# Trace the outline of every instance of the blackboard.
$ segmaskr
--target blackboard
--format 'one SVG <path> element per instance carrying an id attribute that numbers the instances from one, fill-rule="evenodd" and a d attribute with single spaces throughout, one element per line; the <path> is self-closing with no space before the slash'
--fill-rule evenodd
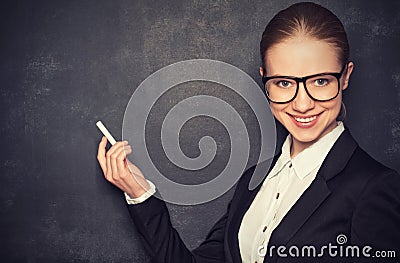
<path id="1" fill-rule="evenodd" d="M 258 72 L 260 62 L 258 45 L 264 27 L 274 14 L 295 1 L 161 1 L 122 1 L 1 1 L 0 82 L 1 150 L 0 217 L 1 262 L 151 262 L 136 230 L 129 217 L 121 191 L 106 182 L 96 161 L 97 146 L 101 136 L 94 123 L 102 119 L 116 138 L 120 138 L 124 110 L 133 91 L 148 76 L 160 68 L 182 60 L 201 58 L 220 60 L 240 68 L 261 84 Z M 359 144 L 376 159 L 400 172 L 400 58 L 398 50 L 400 43 L 400 1 L 347 1 L 318 1 L 339 16 L 347 31 L 351 48 L 351 57 L 355 64 L 355 70 L 344 98 L 347 109 L 346 123 Z M 196 206 L 168 205 L 172 221 L 189 248 L 194 248 L 202 241 L 208 230 L 224 211 L 233 192 L 229 192 L 214 201 Z M 219 144 L 225 151 L 229 143 L 220 133 L 221 127 L 214 121 L 198 118 L 182 132 L 182 148 L 189 155 L 196 155 L 197 147 L 191 143 L 207 133 L 219 137 Z M 191 83 L 174 89 L 152 113 L 152 121 L 159 122 L 166 105 L 195 93 L 200 89 L 209 90 L 213 85 Z M 216 167 L 224 164 L 224 155 L 222 151 L 216 158 Z M 282 141 L 285 135 L 282 128 L 278 126 L 278 141 Z M 153 159 L 163 159 L 162 153 L 155 149 Z M 211 129 L 197 129 L 205 125 Z"/>

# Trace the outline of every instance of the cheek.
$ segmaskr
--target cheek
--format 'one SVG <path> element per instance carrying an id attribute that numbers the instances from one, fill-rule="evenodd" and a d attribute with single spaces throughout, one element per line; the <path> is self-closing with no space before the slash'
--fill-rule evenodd
<path id="1" fill-rule="evenodd" d="M 284 114 L 284 109 L 289 106 L 285 104 L 281 104 L 271 103 L 270 106 L 271 111 L 274 116 L 279 120 L 281 115 Z"/>
<path id="2" fill-rule="evenodd" d="M 337 98 L 331 101 L 325 102 L 320 104 L 320 106 L 331 112 L 331 114 L 335 115 L 336 118 L 338 114 L 339 114 L 341 106 L 341 102 L 342 100 L 341 96 L 338 96 Z"/>

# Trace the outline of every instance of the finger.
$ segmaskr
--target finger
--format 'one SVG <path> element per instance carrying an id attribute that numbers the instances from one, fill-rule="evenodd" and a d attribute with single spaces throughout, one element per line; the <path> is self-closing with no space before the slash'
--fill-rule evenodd
<path id="1" fill-rule="evenodd" d="M 105 175 L 106 169 L 106 157 L 105 157 L 107 140 L 105 136 L 103 136 L 100 142 L 98 147 L 98 151 L 97 158 L 103 172 Z"/>
<path id="2" fill-rule="evenodd" d="M 121 150 L 123 150 L 123 146 L 127 144 L 127 141 L 122 141 L 124 142 L 119 142 L 114 145 L 112 151 L 110 148 L 110 155 L 109 153 L 110 159 L 111 169 L 112 173 L 112 177 L 114 181 L 118 180 L 120 176 L 119 171 L 118 173 L 117 158 Z"/>
<path id="3" fill-rule="evenodd" d="M 132 153 L 132 147 L 130 145 L 126 145 L 125 147 L 124 145 L 125 159 L 124 158 L 123 162 L 126 168 L 127 167 L 129 170 L 129 164 L 130 162 L 127 157 L 129 155 Z"/>
<path id="4" fill-rule="evenodd" d="M 112 182 L 112 177 L 111 162 L 110 157 L 107 153 L 106 158 L 106 164 L 107 164 L 105 176 L 108 181 Z"/>
<path id="5" fill-rule="evenodd" d="M 116 153 L 117 155 L 116 159 L 117 165 L 118 174 L 121 179 L 125 179 L 126 177 L 126 175 L 130 174 L 130 172 L 125 161 L 126 157 L 126 153 L 132 151 L 130 147 L 125 147 L 122 147 L 118 153 Z"/>
<path id="6" fill-rule="evenodd" d="M 126 155 L 127 151 L 131 151 L 131 146 L 129 145 L 123 145 L 117 149 L 114 153 L 116 161 L 117 167 L 117 172 L 119 176 L 123 176 L 125 174 L 126 170 L 126 165 L 125 161 L 126 159 Z"/>
<path id="7" fill-rule="evenodd" d="M 111 157 L 113 153 L 118 147 L 121 143 L 122 142 L 118 142 L 115 144 L 107 151 L 106 156 L 106 161 L 107 167 L 105 176 L 107 180 L 113 183 L 113 172 L 112 168 Z"/>
<path id="8" fill-rule="evenodd" d="M 126 164 L 127 165 L 128 165 L 128 161 L 127 156 L 131 154 L 132 153 L 132 149 L 131 145 L 127 144 L 129 145 L 124 146 L 123 148 L 125 152 L 125 157 L 124 161 Z"/>
<path id="9" fill-rule="evenodd" d="M 106 154 L 106 158 L 111 158 L 111 157 L 116 150 L 124 143 L 122 142 L 118 141 L 120 142 L 118 142 L 111 146 L 109 150 L 108 150 Z"/>

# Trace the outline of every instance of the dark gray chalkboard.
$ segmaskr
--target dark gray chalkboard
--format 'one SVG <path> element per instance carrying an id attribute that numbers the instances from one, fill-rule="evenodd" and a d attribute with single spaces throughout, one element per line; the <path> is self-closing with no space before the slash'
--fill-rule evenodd
<path id="1" fill-rule="evenodd" d="M 118 1 L 95 0 L 91 1 L 1 1 L 0 82 L 0 136 L 1 140 L 0 185 L 0 262 L 151 262 L 129 217 L 121 192 L 104 180 L 96 159 L 97 145 L 101 136 L 95 125 L 96 120 L 102 120 L 116 137 L 120 139 L 124 110 L 133 91 L 147 76 L 166 65 L 186 59 L 205 58 L 220 60 L 236 66 L 246 72 L 260 83 L 258 69 L 260 61 L 258 47 L 261 33 L 273 14 L 295 1 L 149 1 Z M 351 46 L 351 56 L 356 65 L 349 88 L 345 93 L 345 101 L 348 109 L 347 124 L 361 146 L 382 163 L 400 171 L 400 55 L 400 1 L 381 1 L 347 0 L 343 1 L 319 1 L 339 16 L 347 30 Z M 169 205 L 172 221 L 190 248 L 197 247 L 210 227 L 224 211 L 233 191 L 231 191 L 218 199 L 204 205 L 192 206 Z M 222 150 L 218 153 L 215 168 L 222 167 L 229 142 L 221 136 L 223 129 L 217 122 L 199 118 L 182 130 L 182 148 L 189 155 L 196 156 L 197 146 L 192 144 L 207 133 L 218 137 Z M 152 112 L 154 125 L 165 115 L 165 108 L 178 99 L 196 93 L 196 84 L 190 84 L 183 89 L 175 88 L 163 102 Z M 164 155 L 153 145 L 154 160 L 164 160 Z M 226 91 L 222 89 L 214 95 L 224 97 Z M 199 84 L 205 90 L 210 90 L 210 86 Z M 254 125 L 249 114 L 249 126 Z M 197 129 L 206 125 L 209 129 Z M 159 165 L 168 167 L 168 162 Z"/>

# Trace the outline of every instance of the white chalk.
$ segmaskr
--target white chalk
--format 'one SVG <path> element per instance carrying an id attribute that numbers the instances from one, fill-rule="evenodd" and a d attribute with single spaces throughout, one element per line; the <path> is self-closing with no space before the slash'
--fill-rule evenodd
<path id="1" fill-rule="evenodd" d="M 97 126 L 104 135 L 107 138 L 111 145 L 113 145 L 117 142 L 116 141 L 104 125 L 101 121 L 100 121 L 96 122 L 96 124 Z"/>

